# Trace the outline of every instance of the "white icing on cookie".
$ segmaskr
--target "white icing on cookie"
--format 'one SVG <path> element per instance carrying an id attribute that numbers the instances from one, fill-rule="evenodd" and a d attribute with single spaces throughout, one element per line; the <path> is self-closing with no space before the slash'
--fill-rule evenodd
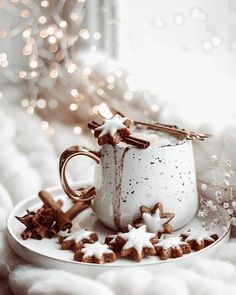
<path id="1" fill-rule="evenodd" d="M 154 214 L 153 214 L 146 212 L 142 214 L 143 222 L 147 227 L 148 231 L 154 233 L 160 233 L 164 231 L 163 225 L 171 219 L 169 218 L 162 218 L 160 217 L 161 211 L 160 213 L 159 207 L 155 212 Z"/>
<path id="2" fill-rule="evenodd" d="M 188 237 L 184 240 L 187 242 L 191 240 L 196 240 L 197 244 L 198 243 L 204 242 L 204 240 L 211 241 L 211 242 L 215 242 L 215 240 L 210 236 L 215 234 L 217 234 L 216 233 L 208 231 L 203 228 L 199 229 L 192 229 L 194 228 L 190 229 L 190 230 L 183 233 L 184 236 L 186 236 Z"/>
<path id="3" fill-rule="evenodd" d="M 74 240 L 75 243 L 78 243 L 85 239 L 90 239 L 90 235 L 94 233 L 90 231 L 88 231 L 85 229 L 81 229 L 77 231 L 70 232 L 64 240 L 64 241 L 73 240 Z"/>
<path id="4" fill-rule="evenodd" d="M 128 225 L 128 228 L 129 232 L 125 233 L 121 233 L 117 235 L 119 236 L 126 241 L 125 246 L 124 244 L 123 249 L 135 248 L 138 253 L 141 254 L 144 247 L 153 248 L 154 248 L 151 242 L 150 243 L 150 239 L 156 237 L 156 235 L 155 234 L 146 232 L 146 225 L 144 225 L 136 229 L 130 225 Z"/>
<path id="5" fill-rule="evenodd" d="M 113 251 L 108 248 L 108 245 L 99 243 L 100 242 L 96 242 L 92 244 L 85 243 L 87 244 L 84 244 L 82 250 L 81 248 L 81 253 L 83 253 L 85 258 L 87 257 L 91 257 L 93 256 L 97 258 L 98 259 L 102 259 L 104 254 L 110 254 L 114 253 Z"/>
<path id="6" fill-rule="evenodd" d="M 183 241 L 181 237 L 171 237 L 169 238 L 165 238 L 161 240 L 156 244 L 153 246 L 159 246 L 164 248 L 165 249 L 175 248 L 179 249 L 181 245 L 188 245 L 187 243 Z"/>
<path id="7" fill-rule="evenodd" d="M 121 115 L 116 114 L 115 116 L 110 119 L 105 119 L 103 124 L 95 129 L 97 131 L 101 131 L 101 134 L 98 136 L 100 137 L 106 134 L 110 134 L 112 136 L 119 130 L 124 128 L 128 128 L 122 123 L 127 119 L 120 116 Z"/>

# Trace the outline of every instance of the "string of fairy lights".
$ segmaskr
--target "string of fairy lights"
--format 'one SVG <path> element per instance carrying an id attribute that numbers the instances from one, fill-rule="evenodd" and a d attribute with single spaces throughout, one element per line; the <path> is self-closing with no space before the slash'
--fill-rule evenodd
<path id="1" fill-rule="evenodd" d="M 0 66 L 1 72 L 9 83 L 16 83 L 24 88 L 24 95 L 19 104 L 31 115 L 35 113 L 42 114 L 49 110 L 54 115 L 58 109 L 64 109 L 71 116 L 75 115 L 79 122 L 83 122 L 86 113 L 91 116 L 96 113 L 99 106 L 105 103 L 119 108 L 120 104 L 128 106 L 137 105 L 140 93 L 129 76 L 120 68 L 116 68 L 106 75 L 101 77 L 92 71 L 94 67 L 78 64 L 77 53 L 80 48 L 88 48 L 92 54 L 99 49 L 99 43 L 104 36 L 98 31 L 91 31 L 87 28 L 86 17 L 87 9 L 85 0 L 74 0 L 70 1 L 60 0 L 49 1 L 17 0 L 3 1 L 0 9 L 6 16 L 17 17 L 17 26 L 10 29 L 0 27 L 0 38 L 8 40 L 18 37 L 23 47 L 17 54 L 22 55 L 23 65 L 21 69 L 13 69 L 6 52 L 0 52 Z M 154 95 L 147 90 L 145 94 L 146 106 L 142 108 L 145 116 L 156 112 L 160 109 L 156 102 L 149 103 Z M 47 117 L 40 126 L 50 134 L 54 134 L 55 131 Z M 83 125 L 76 124 L 73 128 L 74 133 L 78 134 L 82 131 Z M 101 14 L 109 11 L 109 3 L 107 7 L 100 6 Z M 116 90 L 118 85 L 122 92 Z M 0 97 L 5 96 L 2 91 Z"/>

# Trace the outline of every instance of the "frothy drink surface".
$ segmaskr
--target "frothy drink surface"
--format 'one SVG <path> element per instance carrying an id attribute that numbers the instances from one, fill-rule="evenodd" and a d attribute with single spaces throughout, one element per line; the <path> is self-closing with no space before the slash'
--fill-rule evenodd
<path id="1" fill-rule="evenodd" d="M 136 130 L 130 134 L 134 137 L 146 140 L 150 142 L 150 146 L 149 148 L 166 146 L 169 145 L 173 145 L 177 143 L 180 139 L 167 133 L 150 130 L 144 129 L 142 130 Z M 120 143 L 121 146 L 127 146 L 127 144 L 123 143 Z"/>

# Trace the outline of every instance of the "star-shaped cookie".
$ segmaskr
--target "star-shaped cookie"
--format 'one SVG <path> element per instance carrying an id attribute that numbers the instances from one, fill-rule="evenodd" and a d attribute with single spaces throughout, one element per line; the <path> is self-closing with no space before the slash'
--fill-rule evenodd
<path id="1" fill-rule="evenodd" d="M 156 251 L 156 255 L 160 257 L 160 259 L 165 260 L 171 257 L 171 258 L 175 258 L 183 256 L 183 254 L 187 254 L 191 252 L 191 248 L 187 242 L 183 241 L 182 237 L 171 237 L 169 238 L 165 238 L 161 240 L 156 244 L 154 246 Z"/>
<path id="2" fill-rule="evenodd" d="M 129 224 L 126 228 L 127 232 L 123 233 L 119 233 L 115 239 L 115 241 L 113 247 L 116 249 L 120 249 L 120 256 L 123 257 L 130 257 L 135 260 L 139 261 L 145 256 L 152 256 L 156 254 L 153 244 L 155 244 L 158 240 L 157 236 L 153 233 L 147 232 L 147 227 L 144 225 L 138 228 L 136 228 L 130 225 Z"/>
<path id="3" fill-rule="evenodd" d="M 118 144 L 120 142 L 121 138 L 124 138 L 130 135 L 131 133 L 129 129 L 133 124 L 132 120 L 128 118 L 120 116 L 121 115 L 116 114 L 115 116 L 110 119 L 106 119 L 101 126 L 97 127 L 94 131 L 94 136 L 98 138 L 98 145 L 102 145 L 106 143 L 114 145 Z"/>
<path id="4" fill-rule="evenodd" d="M 193 250 L 197 251 L 202 249 L 208 246 L 213 243 L 219 238 L 217 234 L 215 232 L 207 231 L 207 230 L 203 228 L 199 229 L 195 229 L 193 228 L 181 234 L 181 236 L 185 242 L 186 242 L 190 245 Z"/>
<path id="5" fill-rule="evenodd" d="M 171 227 L 170 221 L 174 218 L 175 214 L 173 213 L 163 212 L 163 207 L 161 203 L 156 203 L 153 208 L 150 208 L 145 206 L 141 206 L 140 209 L 141 217 L 140 217 L 133 222 L 134 226 L 138 226 L 142 224 L 146 225 L 148 231 L 156 234 L 159 235 L 162 233 L 171 233 L 173 230 L 172 225 Z"/>
<path id="6" fill-rule="evenodd" d="M 74 256 L 74 260 L 82 262 L 93 263 L 102 264 L 110 262 L 112 262 L 116 260 L 116 256 L 114 252 L 105 244 L 101 244 L 100 242 L 96 242 L 92 244 L 84 244 L 82 248 L 78 251 L 76 251 Z"/>
<path id="7" fill-rule="evenodd" d="M 80 230 L 69 232 L 66 236 L 62 237 L 60 235 L 59 240 L 59 241 L 61 244 L 61 249 L 64 250 L 69 250 L 67 249 L 75 250 L 75 251 L 80 249 L 83 245 L 85 243 L 89 243 L 91 244 L 97 241 L 98 239 L 98 237 L 96 233 L 89 231 L 85 229 L 80 229 Z"/>

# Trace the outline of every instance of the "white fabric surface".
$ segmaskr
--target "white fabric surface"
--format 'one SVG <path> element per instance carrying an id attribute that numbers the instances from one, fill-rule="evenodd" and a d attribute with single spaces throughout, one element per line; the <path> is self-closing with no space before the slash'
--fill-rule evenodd
<path id="1" fill-rule="evenodd" d="M 99 274 L 96 279 L 86 278 L 57 269 L 47 270 L 38 268 L 23 261 L 12 252 L 7 243 L 5 235 L 5 220 L 13 205 L 36 192 L 43 187 L 53 186 L 59 184 L 57 167 L 58 163 L 58 156 L 62 150 L 71 144 L 82 143 L 92 147 L 92 142 L 82 135 L 74 136 L 70 129 L 64 126 L 50 139 L 39 127 L 39 119 L 30 116 L 15 107 L 5 106 L 0 111 L 0 254 L 0 294 L 101 294 L 105 295 L 116 294 L 149 294 L 168 295 L 173 294 L 180 295 L 195 294 L 199 295 L 218 294 L 232 295 L 236 293 L 236 256 L 235 245 L 233 241 L 225 245 L 215 254 L 214 259 L 208 259 L 200 260 L 187 269 L 172 267 L 161 271 L 157 269 L 151 272 L 141 268 L 131 269 L 124 271 L 113 271 Z M 235 136 L 231 134 L 236 125 L 228 128 L 228 132 L 220 139 L 224 141 L 226 137 L 230 138 L 232 146 L 223 145 L 222 154 L 235 150 Z M 199 148 L 197 155 L 202 159 L 214 149 L 210 144 Z M 207 164 L 203 159 L 197 166 L 198 171 L 207 171 Z M 73 174 L 79 176 L 83 166 L 71 167 Z"/>

